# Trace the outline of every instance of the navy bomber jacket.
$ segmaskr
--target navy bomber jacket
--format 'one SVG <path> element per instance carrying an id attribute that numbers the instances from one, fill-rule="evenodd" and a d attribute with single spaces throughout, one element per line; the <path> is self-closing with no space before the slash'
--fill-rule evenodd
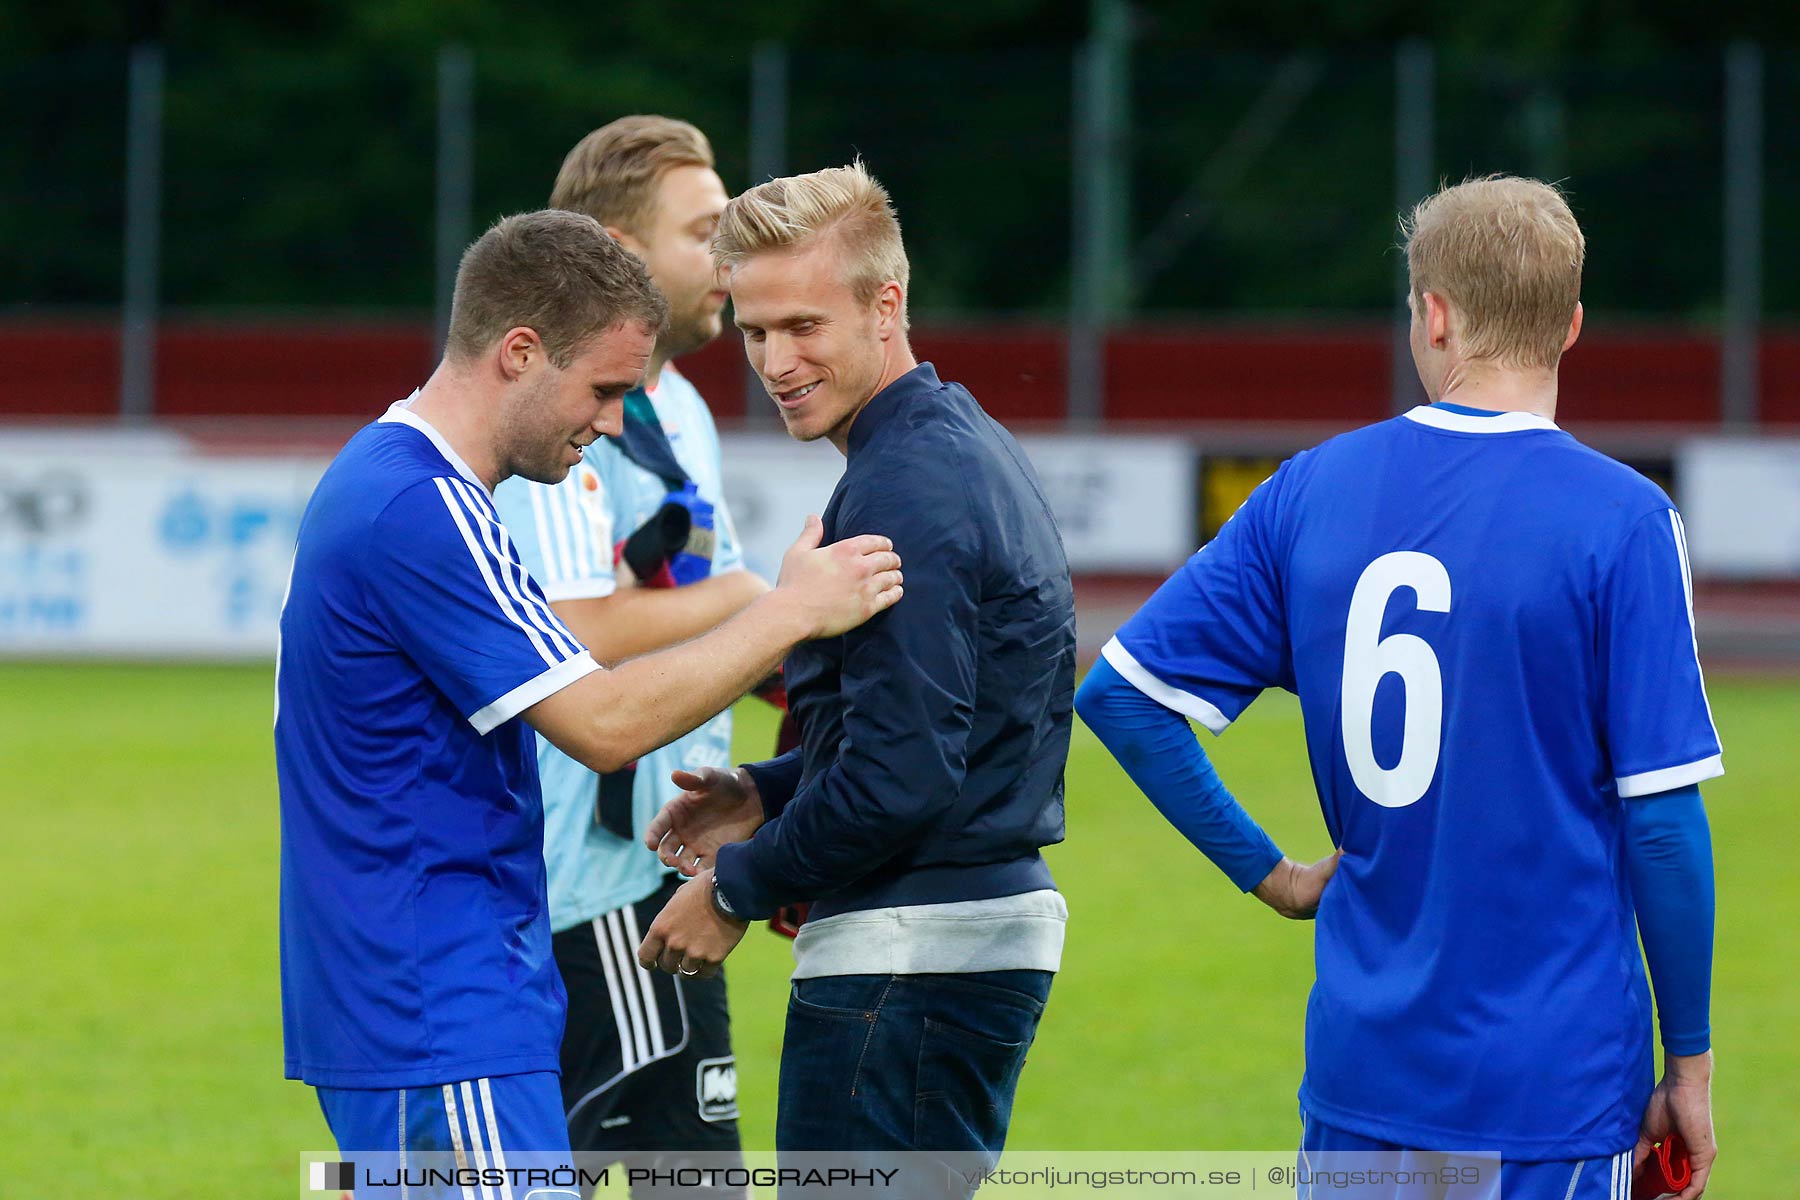
<path id="1" fill-rule="evenodd" d="M 1033 469 L 1015 441 L 960 385 L 943 383 L 925 362 L 880 391 L 857 416 L 849 433 L 846 469 L 823 515 L 825 543 L 864 533 L 889 536 L 902 559 L 906 594 L 898 604 L 847 635 L 797 645 L 785 663 L 789 704 L 803 734 L 802 746 L 778 759 L 751 765 L 768 819 L 751 840 L 720 849 L 716 883 L 736 913 L 752 920 L 772 915 L 781 904 L 812 900 L 814 918 L 863 909 L 1004 897 L 1055 886 L 1039 849 L 1064 838 L 1063 775 L 1070 741 L 1076 640 L 1071 581 L 1060 534 Z"/>

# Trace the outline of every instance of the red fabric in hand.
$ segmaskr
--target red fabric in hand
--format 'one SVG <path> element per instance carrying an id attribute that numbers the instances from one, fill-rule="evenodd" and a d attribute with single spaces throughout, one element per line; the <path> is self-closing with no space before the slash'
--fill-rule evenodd
<path id="1" fill-rule="evenodd" d="M 1632 1189 L 1632 1200 L 1654 1200 L 1662 1195 L 1678 1193 L 1692 1182 L 1692 1168 L 1687 1149 L 1678 1134 L 1672 1133 L 1665 1140 L 1654 1147 L 1637 1172 Z"/>

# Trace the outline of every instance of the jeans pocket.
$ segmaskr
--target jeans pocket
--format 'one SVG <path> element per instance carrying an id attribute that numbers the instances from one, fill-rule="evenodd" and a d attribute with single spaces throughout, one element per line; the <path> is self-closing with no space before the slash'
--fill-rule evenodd
<path id="1" fill-rule="evenodd" d="M 858 1096 L 863 1067 L 879 1016 L 878 1009 L 821 1005 L 802 998 L 798 986 L 791 990 L 782 1049 L 779 1124 L 810 1131 L 808 1136 L 834 1137 L 833 1105 Z M 794 1148 L 817 1149 L 838 1148 L 829 1140 L 815 1144 L 795 1144 Z"/>
<path id="2" fill-rule="evenodd" d="M 790 988 L 790 1008 L 817 1015 L 851 1017 L 867 1022 L 873 1020 L 885 1002 L 893 981 L 892 976 L 829 976 L 794 981 Z"/>
<path id="3" fill-rule="evenodd" d="M 1016 1087 L 1035 1029 L 1035 1019 L 1022 1012 L 1018 1014 L 1020 1040 L 1005 1040 L 928 1018 L 923 1022 L 914 1113 L 914 1146 L 919 1150 L 980 1152 L 985 1166 L 993 1166 L 1005 1141 Z"/>

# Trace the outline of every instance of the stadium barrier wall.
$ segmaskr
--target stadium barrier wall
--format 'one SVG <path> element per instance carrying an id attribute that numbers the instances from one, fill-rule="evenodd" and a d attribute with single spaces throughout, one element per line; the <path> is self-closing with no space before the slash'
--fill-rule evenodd
<path id="1" fill-rule="evenodd" d="M 266 658 L 271 653 L 301 511 L 327 460 L 316 456 L 214 458 L 196 454 L 181 438 L 153 433 L 78 434 L 45 432 L 0 436 L 0 653 L 29 656 L 83 655 L 186 658 Z"/>
<path id="2" fill-rule="evenodd" d="M 1348 426 L 1379 419 L 1392 412 L 1394 342 L 1388 322 L 1345 321 L 1328 324 L 1130 325 L 1112 330 L 1105 348 L 1106 421 L 1149 425 L 1201 421 L 1310 421 Z M 335 315 L 314 320 L 168 320 L 156 340 L 156 414 L 161 417 L 362 417 L 411 392 L 432 370 L 432 338 L 425 323 Z M 1685 426 L 1690 434 L 1720 427 L 1721 346 L 1716 332 L 1675 325 L 1618 326 L 1591 317 L 1580 343 L 1563 364 L 1567 418 L 1619 427 L 1651 423 Z M 119 408 L 119 335 L 114 320 L 12 319 L 0 323 L 0 418 L 111 418 Z M 1005 422 L 1060 421 L 1066 416 L 1068 347 L 1061 327 L 990 324 L 926 325 L 913 332 L 919 356 L 937 363 L 941 376 L 966 384 L 992 415 Z M 739 339 L 727 335 L 679 362 L 724 422 L 775 423 L 773 409 L 760 393 L 746 400 L 746 369 Z M 1770 329 L 1761 337 L 1760 419 L 1763 426 L 1800 426 L 1800 332 Z"/>
<path id="3" fill-rule="evenodd" d="M 0 657 L 266 658 L 272 653 L 300 518 L 330 454 L 223 454 L 168 430 L 106 431 L 49 429 L 0 431 Z M 1153 573 L 1181 560 L 1196 543 L 1194 449 L 1185 441 L 1139 436 L 1027 437 L 1020 440 L 1038 466 L 1077 571 Z M 799 444 L 777 434 L 726 437 L 727 494 L 749 565 L 771 579 L 808 513 L 821 512 L 842 472 L 842 459 L 827 443 Z"/>
<path id="4" fill-rule="evenodd" d="M 1704 577 L 1750 580 L 1800 577 L 1800 439 L 1734 439 L 1698 439 L 1681 445 L 1675 461 L 1694 574 Z"/>
<path id="5" fill-rule="evenodd" d="M 0 656 L 263 659 L 271 655 L 300 517 L 334 447 L 314 442 L 272 452 L 267 438 L 248 454 L 156 425 L 143 429 L 0 428 Z M 1026 434 L 1019 439 L 1037 466 L 1078 575 L 1153 578 L 1168 573 L 1220 526 L 1294 445 L 1237 441 L 1222 432 L 1216 435 Z M 1672 456 L 1637 464 L 1674 491 L 1686 516 L 1695 575 L 1705 580 L 1800 582 L 1800 439 L 1696 438 L 1678 445 Z M 771 578 L 806 514 L 822 510 L 842 471 L 842 459 L 826 443 L 798 444 L 779 434 L 738 433 L 725 435 L 726 488 L 748 564 Z"/>

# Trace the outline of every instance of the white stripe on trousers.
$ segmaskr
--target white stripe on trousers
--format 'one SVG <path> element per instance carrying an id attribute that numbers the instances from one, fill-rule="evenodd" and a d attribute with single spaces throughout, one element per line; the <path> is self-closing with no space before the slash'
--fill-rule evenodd
<path id="1" fill-rule="evenodd" d="M 626 1072 L 636 1068 L 638 1061 L 623 998 L 621 976 L 610 947 L 610 940 L 603 918 L 595 918 L 592 922 L 597 952 L 606 981 L 607 992 L 614 1014 L 620 1045 L 621 1062 Z"/>
<path id="2" fill-rule="evenodd" d="M 1585 1165 L 1585 1159 L 1576 1162 L 1570 1181 L 1563 1200 L 1573 1200 L 1580 1179 Z"/>
<path id="3" fill-rule="evenodd" d="M 1628 1150 L 1612 1157 L 1611 1164 L 1611 1182 L 1608 1200 L 1629 1200 L 1632 1180 L 1631 1171 L 1632 1151 Z M 1571 1196 L 1573 1193 L 1573 1184 L 1571 1184 Z"/>
<path id="4" fill-rule="evenodd" d="M 620 1070 L 578 1099 L 565 1115 L 571 1121 L 588 1104 L 606 1093 L 636 1070 L 662 1058 L 682 1053 L 688 1046 L 691 1030 L 682 978 L 672 980 L 678 1009 L 679 1039 L 655 1058 L 638 1059 L 632 1028 L 625 1005 L 625 988 L 629 986 L 630 973 L 636 971 L 644 974 L 633 959 L 621 966 L 615 962 L 615 953 L 605 916 L 591 921 L 597 950 L 604 972 L 608 996 L 613 1008 L 620 1047 Z M 655 1017 L 660 1030 L 660 1009 Z"/>
<path id="5" fill-rule="evenodd" d="M 401 1175 L 401 1200 L 407 1200 L 408 1186 L 406 1181 L 407 1161 L 407 1130 L 406 1113 L 407 1107 L 406 1088 L 397 1089 L 398 1137 L 399 1164 Z"/>
<path id="6" fill-rule="evenodd" d="M 457 1113 L 456 1086 L 452 1084 L 444 1084 L 442 1091 L 456 1165 L 459 1172 L 467 1170 L 469 1165 Z M 461 1186 L 463 1200 L 474 1200 L 474 1193 L 472 1187 L 466 1183 Z"/>
<path id="7" fill-rule="evenodd" d="M 667 1048 L 654 986 L 653 974 L 636 963 L 635 948 L 632 957 L 632 964 L 644 998 L 653 1057 L 661 1057 L 666 1054 Z M 628 905 L 620 910 L 628 936 L 628 944 L 634 948 L 643 944 L 636 918 L 634 906 Z"/>
<path id="8" fill-rule="evenodd" d="M 504 1150 L 500 1143 L 497 1125 L 497 1119 L 491 1095 L 490 1081 L 486 1076 L 477 1081 L 482 1106 L 485 1113 L 488 1142 L 492 1152 L 495 1167 L 504 1173 L 506 1166 Z M 503 1176 L 502 1192 L 503 1200 L 514 1200 L 509 1178 Z"/>
<path id="9" fill-rule="evenodd" d="M 488 1158 L 481 1139 L 480 1125 L 470 1082 L 464 1081 L 459 1086 L 463 1102 L 469 1144 L 472 1150 L 475 1168 L 484 1173 L 488 1165 Z M 480 1186 L 481 1200 L 494 1200 L 493 1188 L 483 1180 Z"/>
<path id="10" fill-rule="evenodd" d="M 1300 1112 L 1302 1128 L 1302 1135 L 1299 1154 L 1300 1154 L 1301 1165 L 1307 1176 L 1306 1187 L 1306 1200 L 1311 1200 L 1313 1189 L 1311 1178 L 1312 1169 L 1309 1156 L 1305 1144 L 1307 1137 L 1307 1114 L 1303 1108 Z"/>
<path id="11" fill-rule="evenodd" d="M 499 1138 L 497 1117 L 492 1100 L 490 1080 L 484 1076 L 478 1080 L 442 1085 L 445 1109 L 458 1169 L 467 1171 L 471 1166 L 469 1152 L 473 1154 L 473 1168 L 484 1171 L 489 1165 L 490 1150 L 494 1169 L 506 1171 L 505 1154 Z M 514 1200 L 509 1177 L 503 1176 L 497 1193 L 492 1185 L 482 1179 L 480 1186 L 482 1200 Z M 460 1186 L 465 1200 L 475 1200 L 474 1186 L 466 1183 Z M 459 1091 L 462 1103 L 458 1105 L 457 1098 Z"/>
<path id="12" fill-rule="evenodd" d="M 622 974 L 621 989 L 631 1018 L 636 1057 L 641 1061 L 651 1058 L 640 989 L 632 976 L 642 971 L 625 940 L 622 926 L 617 912 L 607 913 L 604 919 Z"/>

